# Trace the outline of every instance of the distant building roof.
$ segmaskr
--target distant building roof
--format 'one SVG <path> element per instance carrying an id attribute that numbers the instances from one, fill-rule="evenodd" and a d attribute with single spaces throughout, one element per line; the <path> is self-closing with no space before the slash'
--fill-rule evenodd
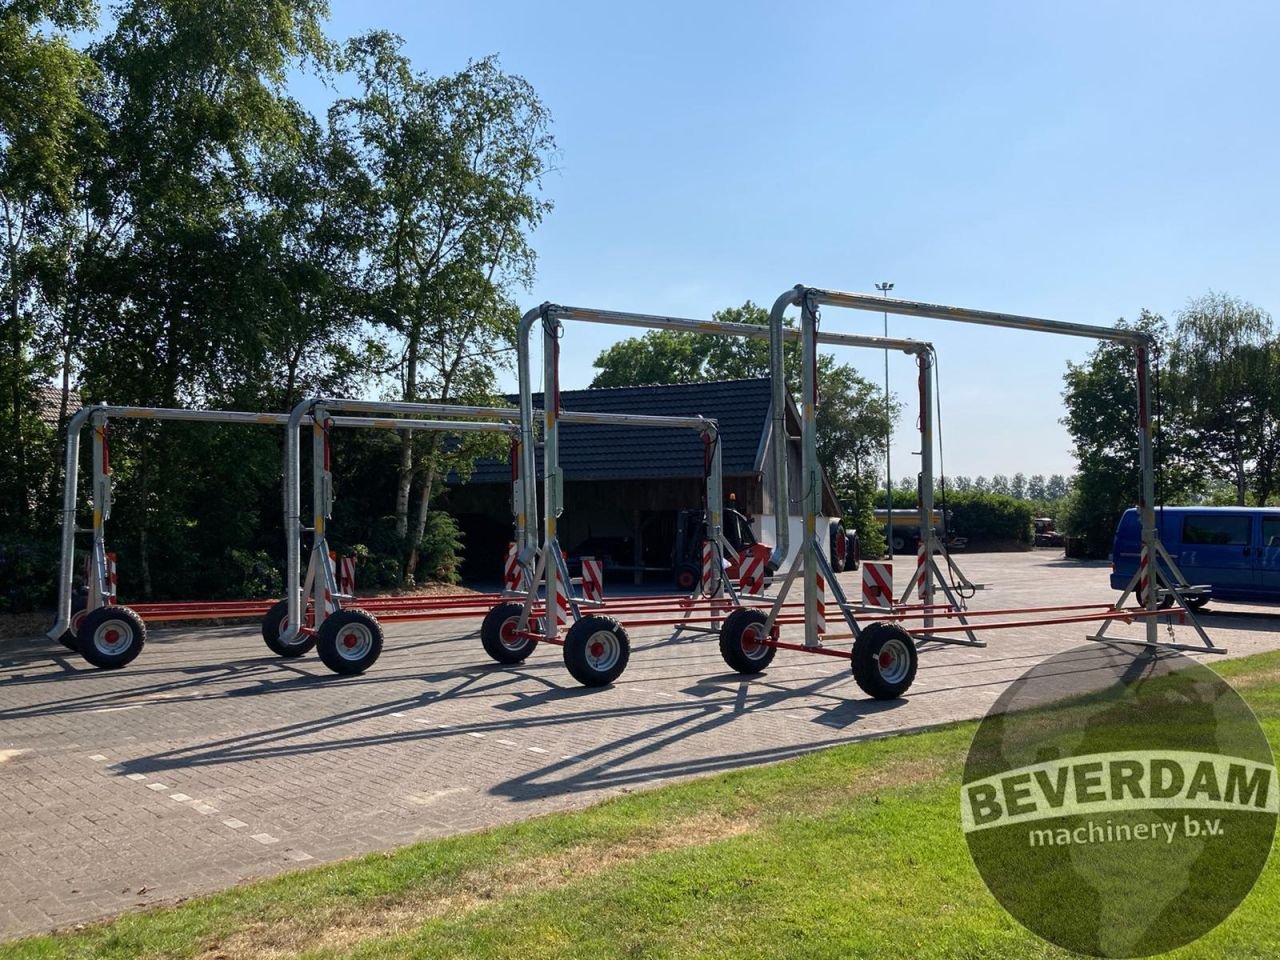
<path id="1" fill-rule="evenodd" d="M 677 416 L 700 416 L 717 421 L 722 445 L 723 469 L 725 476 L 751 475 L 760 468 L 758 460 L 767 431 L 770 407 L 770 379 L 752 379 L 681 384 L 561 391 L 561 409 L 572 411 Z M 583 481 L 689 477 L 702 478 L 704 467 L 703 438 L 695 430 L 603 425 L 561 424 L 560 431 L 560 462 L 566 480 Z M 506 462 L 486 458 L 477 462 L 471 483 L 510 483 L 510 469 Z M 533 395 L 534 408 L 542 408 L 543 394 Z M 541 473 L 542 443 L 537 450 L 538 468 Z"/>
<path id="2" fill-rule="evenodd" d="M 41 422 L 56 428 L 60 426 L 59 419 L 63 397 L 63 391 L 61 387 L 52 385 L 39 385 L 35 391 L 35 404 L 37 415 Z M 82 405 L 79 390 L 71 389 L 67 395 L 67 405 L 65 413 L 68 417 L 81 409 Z"/>

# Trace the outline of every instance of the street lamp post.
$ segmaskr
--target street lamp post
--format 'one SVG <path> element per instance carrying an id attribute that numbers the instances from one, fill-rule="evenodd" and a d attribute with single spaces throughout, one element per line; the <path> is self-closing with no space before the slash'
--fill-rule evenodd
<path id="1" fill-rule="evenodd" d="M 887 423 L 886 442 L 887 519 L 886 528 L 886 551 L 891 560 L 893 556 L 893 494 L 891 461 L 892 411 L 889 384 L 889 351 L 885 349 L 885 403 Z M 876 289 L 884 296 L 894 289 L 894 282 L 875 282 Z M 884 313 L 884 337 L 888 339 L 888 316 L 887 309 Z"/>

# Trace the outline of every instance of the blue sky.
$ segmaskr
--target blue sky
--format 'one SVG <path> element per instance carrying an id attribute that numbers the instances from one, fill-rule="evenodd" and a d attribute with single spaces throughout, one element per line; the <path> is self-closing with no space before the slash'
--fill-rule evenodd
<path id="1" fill-rule="evenodd" d="M 1191 297 L 1218 288 L 1280 312 L 1280 283 L 1276 39 L 1280 32 L 1280 5 L 1269 3 L 839 3 L 449 4 L 332 0 L 331 33 L 342 38 L 375 27 L 397 31 L 418 68 L 441 74 L 489 53 L 533 83 L 552 113 L 560 154 L 545 189 L 557 206 L 535 236 L 539 277 L 521 304 L 543 301 L 699 317 L 748 299 L 766 304 L 795 283 L 870 291 L 879 279 L 896 283 L 895 295 L 1105 325 L 1147 307 L 1171 316 Z M 890 317 L 891 334 L 932 340 L 938 346 L 948 474 L 1070 472 L 1070 442 L 1059 421 L 1065 361 L 1083 359 L 1092 345 L 1068 338 Z M 562 357 L 565 387 L 584 386 L 592 376 L 591 362 L 621 331 L 581 326 L 567 331 Z M 914 414 L 910 411 L 894 435 L 895 476 L 914 474 Z M 883 328 L 880 316 L 827 310 L 825 329 L 875 333 Z M 883 379 L 883 355 L 849 350 L 843 357 L 877 381 Z M 908 357 L 891 359 L 892 387 L 907 398 L 914 379 Z"/>

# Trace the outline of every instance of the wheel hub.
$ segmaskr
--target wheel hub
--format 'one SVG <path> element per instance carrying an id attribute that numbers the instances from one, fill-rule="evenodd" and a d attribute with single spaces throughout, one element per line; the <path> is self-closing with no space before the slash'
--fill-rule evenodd
<path id="1" fill-rule="evenodd" d="M 600 657 L 604 651 L 604 644 L 598 641 L 594 641 L 590 646 L 590 652 L 593 657 Z"/>
<path id="2" fill-rule="evenodd" d="M 354 648 L 359 642 L 359 638 L 353 633 L 348 633 L 343 637 L 342 641 L 345 647 L 349 649 Z"/>

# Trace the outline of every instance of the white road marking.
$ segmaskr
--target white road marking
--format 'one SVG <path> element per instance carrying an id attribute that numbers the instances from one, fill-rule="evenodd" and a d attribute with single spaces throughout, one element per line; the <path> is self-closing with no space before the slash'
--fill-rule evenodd
<path id="1" fill-rule="evenodd" d="M 496 742 L 503 745 L 510 746 L 516 746 L 515 742 L 505 739 L 497 739 Z"/>
<path id="2" fill-rule="evenodd" d="M 99 762 L 106 761 L 108 758 L 104 755 L 98 754 L 90 755 L 88 759 Z"/>
<path id="3" fill-rule="evenodd" d="M 266 833 L 257 834 L 251 835 L 252 839 L 262 844 L 267 845 L 273 844 L 279 842 L 279 839 Z"/>
<path id="4" fill-rule="evenodd" d="M 170 795 L 170 799 L 182 803 L 189 802 L 193 799 L 186 794 L 180 793 L 174 793 Z"/>
<path id="5" fill-rule="evenodd" d="M 126 775 L 126 779 L 134 781 L 142 781 L 147 779 L 146 775 L 139 773 L 131 773 Z"/>
<path id="6" fill-rule="evenodd" d="M 474 738 L 483 739 L 486 735 L 482 733 L 474 732 L 469 732 L 468 735 Z"/>
<path id="7" fill-rule="evenodd" d="M 229 818 L 222 821 L 224 825 L 232 829 L 241 829 L 247 826 L 245 822 L 235 818 Z"/>
<path id="8" fill-rule="evenodd" d="M 120 706 L 100 708 L 88 711 L 91 713 L 96 713 L 117 712 L 131 710 L 140 709 L 146 704 L 135 704 L 131 705 Z"/>
<path id="9" fill-rule="evenodd" d="M 218 809 L 214 806 L 204 802 L 197 801 L 192 804 L 193 808 L 203 815 L 210 815 L 218 812 Z"/>
<path id="10" fill-rule="evenodd" d="M 533 752 L 539 754 L 546 754 L 548 751 L 542 748 L 536 747 L 527 748 L 529 752 Z"/>
<path id="11" fill-rule="evenodd" d="M 161 792 L 171 789 L 168 786 L 160 783 L 150 783 L 146 786 L 154 791 Z"/>

